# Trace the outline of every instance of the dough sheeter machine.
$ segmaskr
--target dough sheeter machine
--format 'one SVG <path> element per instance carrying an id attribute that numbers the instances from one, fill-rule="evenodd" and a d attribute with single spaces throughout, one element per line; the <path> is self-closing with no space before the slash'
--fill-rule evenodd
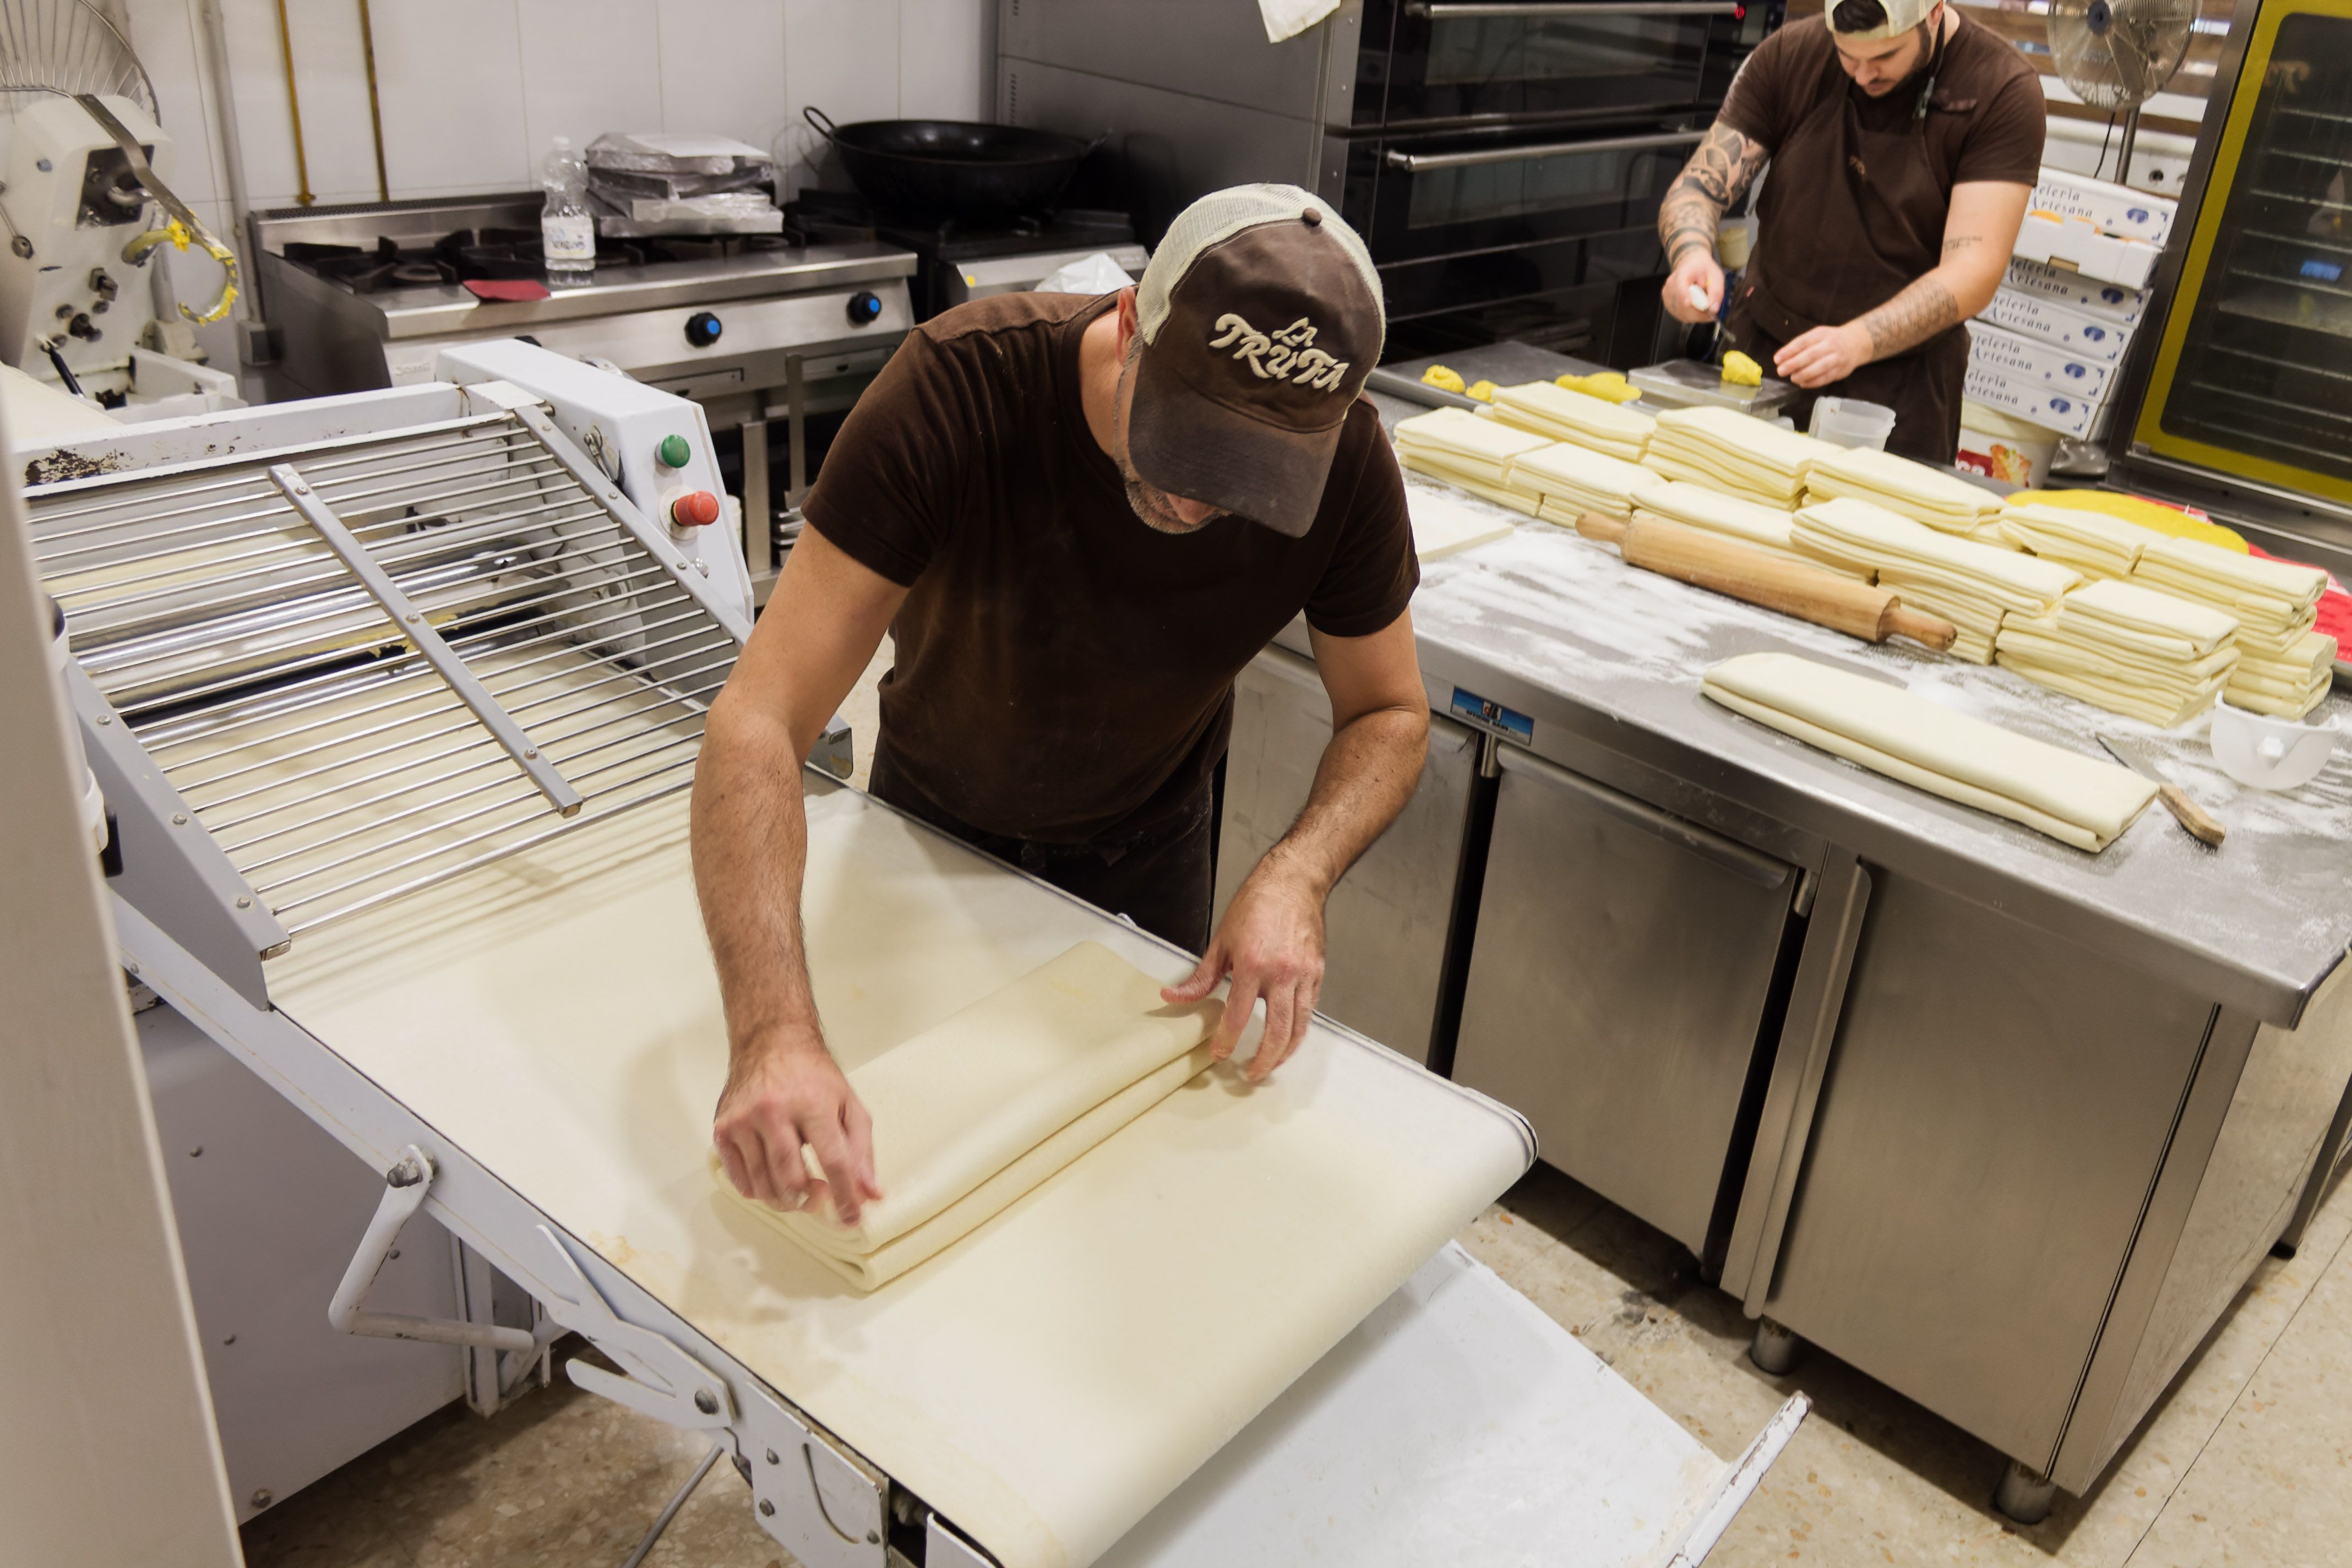
<path id="1" fill-rule="evenodd" d="M 448 352 L 436 384 L 130 427 L 41 454 L 25 495 L 34 555 L 68 618 L 69 700 L 113 821 L 110 888 L 124 968 L 375 1170 L 387 1184 L 328 1314 L 346 1331 L 475 1347 L 509 1386 L 543 1373 L 551 1342 L 577 1331 L 620 1371 L 570 1363 L 575 1382 L 713 1440 L 748 1480 L 760 1527 L 807 1568 L 1267 1562 L 1697 1563 L 1803 1419 L 1801 1395 L 1726 1464 L 1448 1238 L 1533 1161 L 1521 1119 L 1327 1021 L 1265 1088 L 1207 1073 L 944 1254 L 870 1296 L 857 1296 L 713 1188 L 706 1149 L 726 1040 L 687 864 L 687 795 L 705 712 L 751 627 L 750 584 L 726 531 L 700 525 L 718 472 L 692 405 L 529 345 L 505 342 Z M 835 1051 L 854 1066 L 1085 939 L 1172 981 L 1189 957 L 808 769 L 810 967 Z M 531 1327 L 371 1311 L 369 1284 L 420 1208 L 530 1295 Z"/>

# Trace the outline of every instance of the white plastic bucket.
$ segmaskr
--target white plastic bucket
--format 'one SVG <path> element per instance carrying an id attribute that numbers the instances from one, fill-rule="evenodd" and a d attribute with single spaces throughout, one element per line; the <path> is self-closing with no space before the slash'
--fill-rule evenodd
<path id="1" fill-rule="evenodd" d="M 1808 435 L 1843 447 L 1883 449 L 1895 425 L 1896 416 L 1891 408 L 1864 400 L 1823 396 L 1814 401 Z"/>
<path id="2" fill-rule="evenodd" d="M 2061 433 L 1970 400 L 1965 402 L 1956 465 L 1990 478 L 2030 489 L 2043 488 Z"/>

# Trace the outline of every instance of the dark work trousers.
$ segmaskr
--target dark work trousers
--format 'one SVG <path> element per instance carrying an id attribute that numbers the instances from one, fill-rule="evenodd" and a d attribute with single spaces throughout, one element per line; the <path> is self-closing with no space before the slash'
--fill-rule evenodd
<path id="1" fill-rule="evenodd" d="M 977 848 L 1178 945 L 1189 952 L 1202 952 L 1209 939 L 1213 897 L 1212 870 L 1213 785 L 1207 784 L 1169 820 L 1140 834 L 1115 840 L 1079 844 L 1046 843 L 986 831 L 961 822 L 924 796 L 900 775 L 886 742 L 876 746 L 868 787 L 871 795 Z"/>

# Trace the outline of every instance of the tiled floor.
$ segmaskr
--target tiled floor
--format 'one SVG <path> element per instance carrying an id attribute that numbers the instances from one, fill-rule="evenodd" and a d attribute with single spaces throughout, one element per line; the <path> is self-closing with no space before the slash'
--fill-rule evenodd
<path id="1" fill-rule="evenodd" d="M 1564 1176 L 1539 1169 L 1465 1232 L 1465 1245 L 1720 1455 L 1734 1455 L 1794 1388 L 1812 1395 L 1815 1412 L 1708 1562 L 1718 1568 L 1801 1563 L 1852 1568 L 1884 1564 L 2063 1564 L 2070 1568 L 2316 1568 L 2352 1562 L 2352 1182 L 2322 1208 L 2294 1260 L 2264 1262 L 2230 1314 L 2094 1491 L 2030 1530 L 2009 1525 L 1989 1505 L 2004 1461 L 1986 1446 L 1831 1357 L 1811 1352 L 1788 1378 L 1767 1377 L 1745 1355 L 1750 1328 L 1734 1300 L 1697 1280 L 1678 1246 Z M 520 1568 L 526 1564 L 618 1564 L 705 1451 L 703 1442 L 559 1383 L 486 1423 L 453 1406 L 284 1502 L 244 1531 L 252 1568 Z M 646 1568 L 782 1568 L 787 1560 L 756 1528 L 745 1483 L 723 1462 L 711 1472 L 646 1563 Z M 889 660 L 887 642 L 843 709 L 856 731 L 861 785 L 875 729 L 874 683 Z"/>
<path id="2" fill-rule="evenodd" d="M 1811 1394 L 1816 1411 L 1708 1562 L 1726 1568 L 1806 1562 L 1835 1568 L 1950 1563 L 2124 1568 L 2316 1568 L 2352 1561 L 2352 1183 L 2337 1190 L 2293 1262 L 2266 1261 L 2231 1314 L 2091 1497 L 2062 1502 L 2044 1525 L 2021 1531 L 1989 1507 L 2001 1458 L 1934 1415 L 1817 1352 L 1781 1380 L 1761 1374 L 1745 1356 L 1748 1327 L 1735 1301 L 1685 1273 L 1677 1246 L 1563 1176 L 1540 1169 L 1468 1229 L 1465 1244 L 1719 1454 L 1734 1454 L 1794 1388 Z M 702 1441 L 558 1383 L 486 1423 L 454 1406 L 366 1455 L 246 1527 L 251 1568 L 491 1568 L 619 1563 L 705 1450 Z M 761 1568 L 788 1561 L 755 1527 L 747 1488 L 724 1461 L 711 1472 L 646 1563 L 646 1568 Z"/>

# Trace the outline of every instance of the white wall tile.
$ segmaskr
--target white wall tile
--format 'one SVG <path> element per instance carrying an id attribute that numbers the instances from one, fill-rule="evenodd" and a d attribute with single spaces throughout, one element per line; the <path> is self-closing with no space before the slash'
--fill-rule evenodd
<path id="1" fill-rule="evenodd" d="M 173 143 L 169 156 L 159 155 L 158 172 L 177 195 L 193 205 L 210 200 L 221 187 L 203 70 L 198 68 L 202 41 L 189 0 L 142 0 L 129 8 L 129 40 L 155 89 L 163 129 Z"/>
<path id="2" fill-rule="evenodd" d="M 991 120 L 994 0 L 899 0 L 901 40 L 899 111 L 905 118 L 979 121 Z"/>
<path id="3" fill-rule="evenodd" d="M 399 4 L 372 5 L 389 172 L 395 199 L 527 188 L 534 184 L 535 160 L 526 125 L 522 62 L 515 0 L 399 0 Z"/>
<path id="4" fill-rule="evenodd" d="M 793 190 L 811 182 L 810 162 L 823 152 L 822 140 L 801 121 L 802 108 L 813 104 L 838 123 L 899 117 L 899 14 L 897 0 L 786 0 L 785 86 L 790 121 L 779 151 L 793 165 L 786 176 Z"/>
<path id="5" fill-rule="evenodd" d="M 604 131 L 655 131 L 663 125 L 659 33 L 654 0 L 515 0 L 520 37 L 522 94 L 530 156 L 534 168 L 555 135 L 568 136 L 579 150 Z"/>
<path id="6" fill-rule="evenodd" d="M 785 0 L 661 0 L 658 9 L 663 129 L 675 132 L 727 135 L 774 152 L 787 121 L 785 81 Z"/>

